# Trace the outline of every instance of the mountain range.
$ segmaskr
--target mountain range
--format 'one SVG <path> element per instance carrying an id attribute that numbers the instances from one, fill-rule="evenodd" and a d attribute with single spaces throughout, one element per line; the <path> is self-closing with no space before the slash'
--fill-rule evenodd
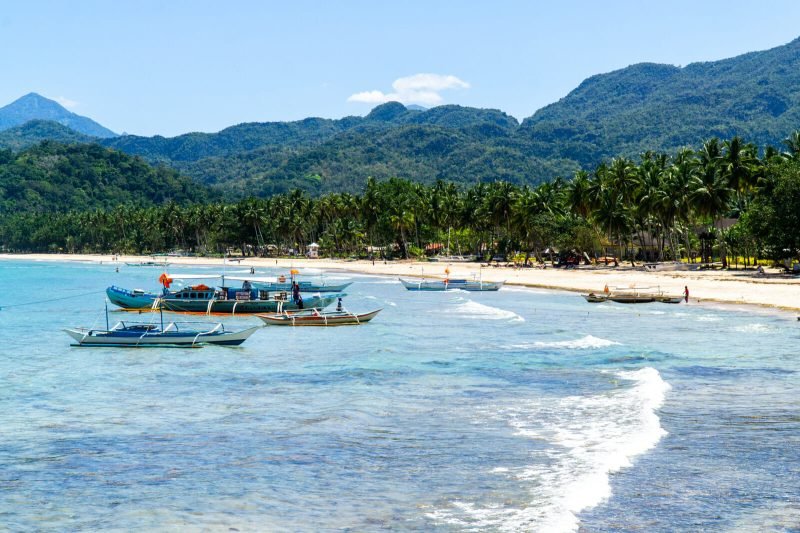
<path id="1" fill-rule="evenodd" d="M 44 139 L 66 142 L 93 142 L 172 167 L 233 197 L 248 193 L 267 195 L 298 187 L 314 192 L 359 191 L 369 175 L 380 179 L 396 176 L 428 183 L 441 179 L 470 183 L 497 180 L 531 184 L 570 174 L 581 168 L 590 169 L 605 159 L 617 156 L 635 157 L 647 150 L 671 152 L 685 146 L 696 147 L 707 138 L 739 136 L 758 145 L 777 145 L 800 125 L 800 38 L 780 47 L 713 62 L 694 63 L 683 67 L 644 63 L 588 78 L 569 94 L 520 122 L 501 111 L 448 105 L 425 109 L 392 102 L 375 107 L 367 116 L 336 119 L 308 118 L 300 121 L 238 124 L 216 133 L 190 133 L 174 137 L 117 136 L 101 126 L 35 94 L 27 95 L 0 111 L 0 145 L 17 150 Z M 102 130 L 91 130 L 84 121 L 88 121 Z M 45 108 L 53 119 L 42 116 Z"/>

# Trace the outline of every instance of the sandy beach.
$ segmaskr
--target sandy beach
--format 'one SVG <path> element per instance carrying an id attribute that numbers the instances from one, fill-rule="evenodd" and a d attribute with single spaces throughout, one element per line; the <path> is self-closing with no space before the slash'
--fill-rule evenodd
<path id="1" fill-rule="evenodd" d="M 657 287 L 668 293 L 682 294 L 686 285 L 690 291 L 690 302 L 717 302 L 729 304 L 765 306 L 794 311 L 800 310 L 800 277 L 786 277 L 769 270 L 765 276 L 758 276 L 751 270 L 662 271 L 654 272 L 631 269 L 630 266 L 590 268 L 586 267 L 570 270 L 551 268 L 534 268 L 518 269 L 507 267 L 483 267 L 477 263 L 443 263 L 408 261 L 351 261 L 323 259 L 282 258 L 246 258 L 232 265 L 260 268 L 264 267 L 295 268 L 301 270 L 307 268 L 353 272 L 386 276 L 444 278 L 448 269 L 450 278 L 481 278 L 486 281 L 504 281 L 509 285 L 513 285 L 583 292 L 600 292 L 606 284 L 610 287 Z M 151 256 L 119 256 L 116 260 L 110 255 L 68 254 L 0 254 L 0 260 L 66 261 L 116 263 L 124 268 L 126 262 L 153 261 Z M 170 265 L 223 265 L 222 258 L 184 257 L 169 257 Z"/>

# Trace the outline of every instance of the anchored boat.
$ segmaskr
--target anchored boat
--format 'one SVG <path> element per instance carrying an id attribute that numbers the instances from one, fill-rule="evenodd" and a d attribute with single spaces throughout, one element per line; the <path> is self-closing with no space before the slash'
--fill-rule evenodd
<path id="1" fill-rule="evenodd" d="M 357 314 L 346 311 L 327 311 L 315 309 L 301 311 L 292 313 L 285 312 L 281 314 L 261 314 L 255 315 L 268 325 L 299 326 L 332 326 L 355 325 L 365 324 L 374 318 L 382 309 L 378 309 L 367 313 Z"/>
<path id="2" fill-rule="evenodd" d="M 353 283 L 349 282 L 339 284 L 328 284 L 324 281 L 319 283 L 308 281 L 295 281 L 299 288 L 300 292 L 310 293 L 318 293 L 341 292 Z M 282 282 L 280 276 L 273 281 L 263 282 L 257 281 L 252 283 L 253 287 L 262 290 L 273 291 L 282 291 L 291 292 L 293 289 L 293 282 L 284 278 Z"/>
<path id="3" fill-rule="evenodd" d="M 658 287 L 640 287 L 610 288 L 606 287 L 602 293 L 591 293 L 582 295 L 589 303 L 599 303 L 609 301 L 626 304 L 649 303 L 656 302 L 676 304 L 682 301 L 684 297 L 677 295 L 671 295 L 664 292 Z"/>
<path id="4" fill-rule="evenodd" d="M 164 326 L 162 314 L 162 321 L 160 325 L 149 323 L 136 323 L 120 321 L 110 328 L 106 324 L 106 329 L 74 328 L 65 330 L 76 342 L 77 346 L 114 346 L 125 347 L 170 346 L 197 347 L 208 344 L 231 346 L 239 346 L 260 327 L 253 327 L 236 331 L 226 331 L 223 324 L 195 323 L 183 323 L 171 322 Z M 200 330 L 199 324 L 204 325 Z"/>
<path id="5" fill-rule="evenodd" d="M 162 294 L 136 289 L 130 290 L 114 286 L 108 287 L 105 292 L 112 303 L 125 309 L 149 309 L 162 308 L 169 311 L 180 312 L 235 314 L 270 313 L 307 308 L 325 308 L 343 294 L 332 294 L 313 296 L 299 300 L 292 299 L 289 294 L 283 292 L 270 294 L 268 291 L 256 289 L 241 289 L 225 287 L 213 288 L 203 285 L 194 285 L 175 291 L 165 290 Z"/>
<path id="6" fill-rule="evenodd" d="M 434 280 L 410 280 L 400 279 L 400 281 L 407 290 L 414 291 L 444 291 L 451 290 L 478 291 L 497 291 L 503 286 L 504 282 L 488 282 L 477 280 L 456 279 Z"/>

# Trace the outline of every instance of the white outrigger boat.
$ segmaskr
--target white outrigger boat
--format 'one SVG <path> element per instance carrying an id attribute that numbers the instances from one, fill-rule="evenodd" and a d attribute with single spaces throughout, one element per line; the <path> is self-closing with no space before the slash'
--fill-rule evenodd
<path id="1" fill-rule="evenodd" d="M 399 280 L 406 289 L 410 291 L 439 291 L 460 290 L 473 292 L 492 291 L 497 291 L 503 286 L 504 282 L 486 282 L 479 280 L 453 279 L 437 280 L 409 280 L 400 278 Z"/>
<path id="2" fill-rule="evenodd" d="M 120 322 L 109 330 L 99 330 L 84 328 L 74 328 L 65 330 L 76 342 L 80 346 L 106 346 L 129 347 L 160 346 L 173 346 L 196 347 L 208 344 L 231 346 L 237 346 L 241 344 L 251 335 L 260 328 L 258 326 L 236 331 L 226 331 L 221 323 L 213 325 L 210 329 L 200 329 L 182 328 L 176 323 L 172 322 L 163 328 L 153 324 L 128 324 Z"/>
<path id="3" fill-rule="evenodd" d="M 197 347 L 208 344 L 231 346 L 238 346 L 260 328 L 258 326 L 236 331 L 226 331 L 222 323 L 215 324 L 206 322 L 183 323 L 169 322 L 165 327 L 162 314 L 160 324 L 118 321 L 113 327 L 108 327 L 108 316 L 106 308 L 106 329 L 77 328 L 65 329 L 66 333 L 76 341 L 76 346 L 106 346 L 125 347 L 170 346 Z"/>

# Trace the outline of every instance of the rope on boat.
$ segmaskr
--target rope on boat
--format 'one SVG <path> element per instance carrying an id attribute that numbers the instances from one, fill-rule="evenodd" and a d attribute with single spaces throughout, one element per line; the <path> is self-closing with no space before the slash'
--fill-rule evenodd
<path id="1" fill-rule="evenodd" d="M 0 306 L 0 309 L 5 309 L 14 308 L 22 306 L 35 305 L 39 304 L 65 300 L 75 298 L 93 295 L 106 292 L 102 290 L 100 291 L 96 291 L 74 295 L 57 298 L 49 298 L 45 300 L 42 300 L 30 302 Z"/>

